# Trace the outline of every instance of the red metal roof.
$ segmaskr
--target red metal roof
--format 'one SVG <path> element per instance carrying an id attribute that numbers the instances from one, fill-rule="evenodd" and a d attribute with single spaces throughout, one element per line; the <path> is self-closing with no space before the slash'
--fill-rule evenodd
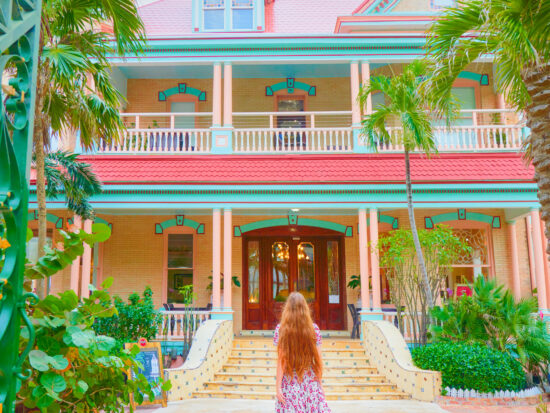
<path id="1" fill-rule="evenodd" d="M 405 178 L 405 169 L 403 155 L 395 154 L 333 155 L 232 155 L 228 156 L 202 155 L 106 155 L 80 156 L 81 160 L 91 164 L 99 179 L 106 184 L 132 183 L 139 184 L 153 184 L 157 183 L 176 184 L 237 184 L 280 183 L 301 184 L 350 183 L 403 183 Z M 417 183 L 450 183 L 455 182 L 468 183 L 491 182 L 533 182 L 534 170 L 532 166 L 526 167 L 520 155 L 512 153 L 496 154 L 442 154 L 429 158 L 419 155 L 411 155 L 411 169 L 413 181 Z"/>

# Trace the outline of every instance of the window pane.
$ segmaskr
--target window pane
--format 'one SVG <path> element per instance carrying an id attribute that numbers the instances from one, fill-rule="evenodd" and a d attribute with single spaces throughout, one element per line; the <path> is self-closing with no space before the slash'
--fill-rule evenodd
<path id="1" fill-rule="evenodd" d="M 315 269 L 314 248 L 313 244 L 306 242 L 298 244 L 298 250 L 297 254 L 298 262 L 298 272 L 297 289 L 306 299 L 306 301 L 311 302 L 315 300 Z"/>
<path id="2" fill-rule="evenodd" d="M 277 127 L 282 128 L 304 128 L 306 125 L 306 120 L 305 116 L 277 116 Z M 284 99 L 277 102 L 279 112 L 304 112 L 304 99 Z"/>
<path id="3" fill-rule="evenodd" d="M 452 231 L 454 235 L 471 248 L 471 252 L 466 253 L 458 257 L 457 261 L 454 265 L 471 265 L 475 266 L 488 265 L 488 252 L 486 231 L 480 229 L 456 229 Z"/>
<path id="4" fill-rule="evenodd" d="M 339 261 L 339 252 L 338 248 L 339 246 L 337 241 L 327 241 L 327 258 L 328 284 L 329 304 L 336 304 L 340 303 L 340 284 Z"/>
<path id="5" fill-rule="evenodd" d="M 204 0 L 203 3 L 205 9 L 210 9 L 214 8 L 215 9 L 224 8 L 224 4 L 225 0 Z"/>
<path id="6" fill-rule="evenodd" d="M 191 269 L 193 266 L 193 234 L 168 234 L 168 268 L 187 268 Z"/>
<path id="7" fill-rule="evenodd" d="M 187 285 L 193 284 L 193 275 L 192 270 L 182 269 L 168 269 L 167 297 L 168 303 L 184 303 L 184 298 L 180 293 L 179 289 Z"/>
<path id="8" fill-rule="evenodd" d="M 272 246 L 272 269 L 273 285 L 272 289 L 273 293 L 273 297 L 274 301 L 285 302 L 289 294 L 289 247 L 287 243 L 283 242 L 275 242 Z"/>
<path id="9" fill-rule="evenodd" d="M 204 30 L 223 30 L 225 26 L 224 23 L 224 9 L 204 9 Z"/>
<path id="10" fill-rule="evenodd" d="M 254 4 L 254 1 L 252 0 L 232 0 L 232 7 L 252 8 L 253 8 Z"/>
<path id="11" fill-rule="evenodd" d="M 259 241 L 249 241 L 248 244 L 248 303 L 258 303 L 259 301 Z"/>
<path id="12" fill-rule="evenodd" d="M 238 30 L 253 30 L 253 9 L 233 9 L 233 29 Z"/>

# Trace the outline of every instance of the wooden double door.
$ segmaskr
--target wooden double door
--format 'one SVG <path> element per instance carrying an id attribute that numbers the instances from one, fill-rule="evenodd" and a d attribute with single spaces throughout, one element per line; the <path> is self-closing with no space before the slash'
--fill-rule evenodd
<path id="1" fill-rule="evenodd" d="M 321 329 L 332 330 L 345 330 L 345 279 L 343 262 L 344 252 L 343 237 L 319 236 L 283 236 L 251 236 L 243 238 L 243 329 L 273 329 L 279 321 L 281 312 L 288 295 L 294 291 L 300 292 L 306 299 L 311 309 L 313 319 Z"/>

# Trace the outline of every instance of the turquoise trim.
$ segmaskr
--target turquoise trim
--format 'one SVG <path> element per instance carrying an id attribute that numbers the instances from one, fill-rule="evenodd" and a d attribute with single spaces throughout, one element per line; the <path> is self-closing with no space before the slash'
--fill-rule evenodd
<path id="1" fill-rule="evenodd" d="M 369 15 L 386 14 L 390 12 L 398 3 L 399 5 L 400 0 L 378 0 L 372 4 L 359 15 Z"/>
<path id="2" fill-rule="evenodd" d="M 173 218 L 160 223 L 155 224 L 155 234 L 162 234 L 166 229 L 177 226 L 182 226 L 189 227 L 195 230 L 197 234 L 201 235 L 205 233 L 205 228 L 204 224 L 195 221 L 187 218 L 183 215 L 177 215 L 176 218 Z"/>
<path id="3" fill-rule="evenodd" d="M 497 229 L 501 228 L 501 220 L 499 216 L 493 216 L 475 212 L 468 212 L 464 209 L 460 209 L 456 212 L 445 213 L 430 217 L 425 217 L 425 229 L 433 229 L 437 224 L 450 221 L 456 221 L 463 220 L 480 222 L 488 224 L 493 228 Z"/>
<path id="4" fill-rule="evenodd" d="M 212 144 L 210 152 L 212 154 L 231 154 L 233 150 L 233 129 L 226 129 L 218 127 L 213 127 L 210 129 L 212 134 Z"/>
<path id="5" fill-rule="evenodd" d="M 223 309 L 218 312 L 219 311 L 212 311 L 210 314 L 210 318 L 213 320 L 233 320 L 233 311 L 229 309 Z"/>
<path id="6" fill-rule="evenodd" d="M 53 223 L 54 224 L 56 229 L 62 229 L 63 227 L 63 218 L 47 212 L 46 217 L 47 222 Z M 28 212 L 28 216 L 27 221 L 31 221 L 38 220 L 38 211 L 36 210 L 32 212 Z"/>
<path id="7" fill-rule="evenodd" d="M 481 86 L 485 86 L 489 85 L 489 78 L 488 74 L 479 74 L 474 72 L 466 71 L 462 71 L 458 76 L 458 78 L 467 79 L 472 80 L 478 82 Z"/>
<path id="8" fill-rule="evenodd" d="M 163 91 L 158 91 L 158 100 L 162 102 L 167 100 L 167 98 L 173 95 L 180 94 L 185 94 L 192 95 L 198 97 L 198 101 L 206 101 L 206 91 L 202 91 L 198 89 L 189 86 L 185 83 L 179 83 L 177 87 L 170 88 Z"/>
<path id="9" fill-rule="evenodd" d="M 265 91 L 265 96 L 273 96 L 275 92 L 286 89 L 289 94 L 293 94 L 295 89 L 303 90 L 307 92 L 309 96 L 316 96 L 316 86 L 312 86 L 303 82 L 295 81 L 295 78 L 287 78 L 286 81 L 277 83 L 271 86 L 266 86 Z"/>
<path id="10" fill-rule="evenodd" d="M 387 215 L 385 215 L 381 214 L 379 210 L 377 214 L 378 216 L 378 222 L 381 223 L 386 223 L 391 225 L 393 231 L 399 228 L 399 222 L 398 218 Z M 367 216 L 367 226 L 370 226 L 370 218 L 371 217 Z M 359 234 L 359 225 L 357 225 L 357 230 Z"/>
<path id="11" fill-rule="evenodd" d="M 360 314 L 361 322 L 368 321 L 379 320 L 383 320 L 383 313 L 381 312 L 361 312 Z"/>
<path id="12" fill-rule="evenodd" d="M 310 218 L 306 218 L 298 217 L 292 214 L 285 218 L 277 218 L 257 221 L 239 226 L 234 226 L 234 236 L 239 237 L 248 232 L 260 229 L 282 226 L 288 226 L 292 225 L 313 227 L 327 229 L 344 234 L 347 237 L 353 237 L 353 231 L 352 227 L 332 222 Z"/>
<path id="13" fill-rule="evenodd" d="M 102 223 L 108 225 L 112 232 L 113 225 L 114 224 L 110 223 L 104 219 L 96 216 L 94 219 L 93 223 Z M 71 226 L 74 222 L 73 218 L 69 217 L 68 219 L 67 217 L 67 221 Z"/>

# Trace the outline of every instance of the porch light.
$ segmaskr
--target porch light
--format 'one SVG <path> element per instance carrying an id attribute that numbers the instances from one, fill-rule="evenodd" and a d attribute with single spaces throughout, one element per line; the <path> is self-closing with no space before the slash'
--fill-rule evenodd
<path id="1" fill-rule="evenodd" d="M 298 208 L 292 208 L 291 211 L 294 212 L 298 212 L 301 210 Z"/>

